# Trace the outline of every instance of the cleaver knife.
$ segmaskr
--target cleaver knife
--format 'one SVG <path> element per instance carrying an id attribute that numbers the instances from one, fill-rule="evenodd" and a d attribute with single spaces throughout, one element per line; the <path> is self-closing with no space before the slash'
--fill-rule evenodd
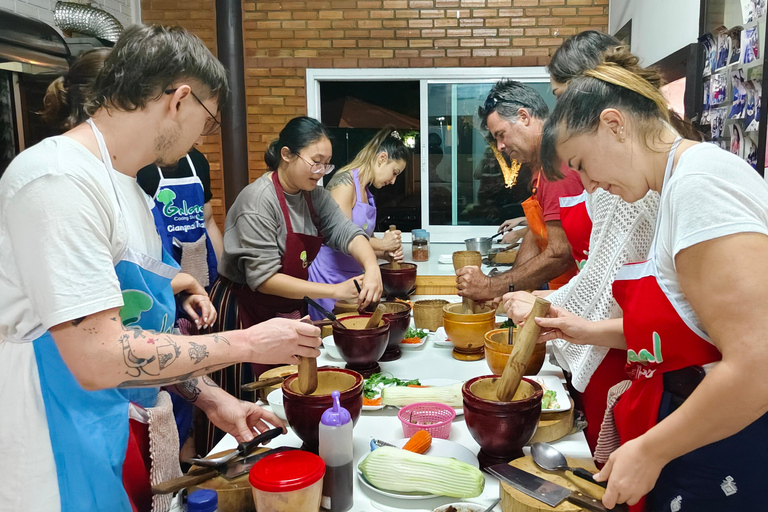
<path id="1" fill-rule="evenodd" d="M 599 499 L 593 498 L 580 492 L 571 490 L 555 483 L 548 481 L 528 472 L 507 464 L 498 464 L 485 468 L 486 472 L 504 481 L 517 490 L 552 507 L 559 505 L 562 501 L 566 500 L 587 510 L 595 512 L 607 512 L 611 510 L 617 512 L 626 512 L 629 508 L 624 504 L 618 504 L 612 509 L 606 508 Z"/>

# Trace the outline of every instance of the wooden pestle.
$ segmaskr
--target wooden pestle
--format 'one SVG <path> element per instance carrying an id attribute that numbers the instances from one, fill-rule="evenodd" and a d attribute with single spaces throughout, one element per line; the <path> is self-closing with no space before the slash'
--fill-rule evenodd
<path id="1" fill-rule="evenodd" d="M 382 317 L 385 312 L 385 306 L 380 304 L 379 304 L 374 311 L 372 315 L 368 320 L 366 324 L 365 329 L 372 329 L 377 327 L 381 321 Z"/>
<path id="2" fill-rule="evenodd" d="M 301 393 L 305 395 L 308 395 L 314 392 L 317 388 L 318 384 L 317 363 L 317 359 L 313 357 L 303 357 L 299 356 L 298 373 L 298 388 Z M 311 324 L 313 323 L 308 318 L 300 321 Z"/>
<path id="3" fill-rule="evenodd" d="M 397 260 L 393 258 L 391 264 L 391 269 L 394 270 L 399 270 L 400 268 L 400 264 Z M 389 227 L 389 231 L 396 231 L 396 225 L 390 225 Z"/>
<path id="4" fill-rule="evenodd" d="M 465 266 L 476 266 L 480 267 L 482 263 L 482 255 L 477 251 L 456 251 L 453 254 L 452 262 L 453 260 L 454 269 L 457 271 Z M 462 297 L 462 314 L 474 314 L 475 306 L 474 300 L 466 297 Z"/>
<path id="5" fill-rule="evenodd" d="M 534 318 L 547 316 L 550 306 L 550 302 L 537 297 L 531 311 L 519 332 L 511 353 L 497 386 L 496 394 L 499 401 L 508 402 L 513 400 L 529 360 L 542 328 L 535 322 Z"/>

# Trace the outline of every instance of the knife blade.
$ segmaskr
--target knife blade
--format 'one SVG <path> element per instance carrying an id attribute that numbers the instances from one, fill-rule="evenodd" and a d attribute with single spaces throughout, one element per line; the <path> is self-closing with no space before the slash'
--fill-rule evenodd
<path id="1" fill-rule="evenodd" d="M 282 428 L 274 428 L 257 436 L 249 442 L 239 444 L 236 450 L 237 456 L 220 464 L 210 467 L 197 467 L 191 470 L 185 475 L 152 486 L 152 494 L 165 494 L 175 492 L 187 487 L 201 483 L 213 478 L 219 474 L 227 472 L 229 467 L 239 462 L 243 457 L 247 458 L 259 445 L 276 437 L 282 433 Z"/>
<path id="2" fill-rule="evenodd" d="M 623 504 L 618 504 L 612 509 L 606 508 L 600 500 L 577 491 L 573 491 L 556 483 L 548 481 L 528 472 L 507 464 L 499 464 L 485 468 L 486 472 L 506 482 L 519 491 L 554 508 L 565 500 L 594 512 L 627 511 L 628 507 Z"/>

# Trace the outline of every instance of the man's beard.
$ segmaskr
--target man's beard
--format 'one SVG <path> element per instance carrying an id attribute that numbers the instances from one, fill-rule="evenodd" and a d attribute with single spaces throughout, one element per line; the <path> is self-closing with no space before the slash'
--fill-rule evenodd
<path id="1" fill-rule="evenodd" d="M 181 130 L 175 125 L 175 129 L 160 133 L 156 138 L 154 142 L 154 151 L 157 156 L 154 164 L 160 167 L 167 167 L 175 165 L 180 159 L 190 151 L 194 145 L 182 154 L 175 154 L 172 150 L 176 144 L 181 134 Z"/>

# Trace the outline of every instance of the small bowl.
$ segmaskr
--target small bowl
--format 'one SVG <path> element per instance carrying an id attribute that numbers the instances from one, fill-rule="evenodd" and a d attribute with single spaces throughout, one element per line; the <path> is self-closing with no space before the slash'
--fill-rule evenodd
<path id="1" fill-rule="evenodd" d="M 267 400 L 273 411 L 276 416 L 281 419 L 287 423 L 287 419 L 284 408 L 283 401 L 283 393 L 282 388 L 278 388 L 269 393 Z"/>
<path id="2" fill-rule="evenodd" d="M 329 357 L 339 360 L 343 360 L 338 348 L 335 343 L 333 336 L 330 335 L 323 338 L 322 341 L 324 347 Z"/>
<path id="3" fill-rule="evenodd" d="M 469 238 L 464 240 L 467 251 L 477 251 L 483 256 L 487 256 L 490 251 L 492 246 L 492 242 L 491 238 L 487 237 L 477 237 L 473 238 Z"/>

